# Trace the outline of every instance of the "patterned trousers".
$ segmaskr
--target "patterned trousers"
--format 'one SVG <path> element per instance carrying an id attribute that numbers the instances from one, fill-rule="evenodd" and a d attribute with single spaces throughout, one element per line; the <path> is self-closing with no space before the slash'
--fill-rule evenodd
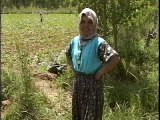
<path id="1" fill-rule="evenodd" d="M 72 120 L 102 120 L 103 109 L 104 99 L 103 88 L 103 84 L 102 80 L 95 80 L 94 75 L 89 75 L 79 74 L 81 75 L 77 75 L 76 80 L 74 84 L 73 94 L 72 99 Z"/>

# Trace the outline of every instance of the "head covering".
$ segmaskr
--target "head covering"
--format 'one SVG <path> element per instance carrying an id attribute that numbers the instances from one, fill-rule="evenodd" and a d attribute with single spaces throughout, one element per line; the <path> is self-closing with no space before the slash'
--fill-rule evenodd
<path id="1" fill-rule="evenodd" d="M 93 21 L 93 28 L 94 26 L 92 33 L 86 37 L 80 34 L 80 38 L 85 40 L 86 39 L 92 39 L 94 37 L 98 36 L 97 30 L 98 20 L 96 13 L 91 9 L 90 8 L 86 8 L 82 10 L 79 16 L 79 27 L 80 25 L 81 19 L 83 14 L 84 14 Z"/>

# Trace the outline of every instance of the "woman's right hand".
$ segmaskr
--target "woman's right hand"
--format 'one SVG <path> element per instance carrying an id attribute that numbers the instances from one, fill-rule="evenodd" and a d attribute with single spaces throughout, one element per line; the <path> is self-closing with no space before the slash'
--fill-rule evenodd
<path id="1" fill-rule="evenodd" d="M 99 80 L 103 77 L 102 76 L 99 72 L 97 74 L 96 72 L 95 79 L 95 80 Z"/>

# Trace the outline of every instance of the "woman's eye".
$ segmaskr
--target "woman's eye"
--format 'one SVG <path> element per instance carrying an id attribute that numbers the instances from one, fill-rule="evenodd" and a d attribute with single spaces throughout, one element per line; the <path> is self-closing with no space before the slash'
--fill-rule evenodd
<path id="1" fill-rule="evenodd" d="M 93 22 L 91 21 L 88 22 L 89 24 L 93 24 Z"/>
<path id="2" fill-rule="evenodd" d="M 87 21 L 85 20 L 81 20 L 80 24 L 86 24 L 84 23 L 89 24 L 93 24 L 93 21 L 91 20 Z"/>

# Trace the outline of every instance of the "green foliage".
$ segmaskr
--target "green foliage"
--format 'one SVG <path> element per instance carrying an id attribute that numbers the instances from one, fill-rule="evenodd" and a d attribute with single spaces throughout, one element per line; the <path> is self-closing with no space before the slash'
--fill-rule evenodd
<path id="1" fill-rule="evenodd" d="M 58 82 L 57 83 L 59 86 L 60 87 L 63 89 L 69 90 L 70 91 L 72 89 L 75 77 L 73 72 L 70 67 L 68 67 L 66 72 L 60 76 L 57 80 Z"/>
<path id="2" fill-rule="evenodd" d="M 20 81 L 19 77 L 17 77 L 17 76 L 14 72 L 2 70 L 2 84 L 1 82 L 2 88 L 2 98 L 1 98 L 2 100 L 11 99 L 15 99 L 15 98 L 19 91 L 21 82 Z"/>
<path id="3" fill-rule="evenodd" d="M 107 77 L 106 79 L 103 79 L 106 81 L 106 85 L 104 90 L 105 92 L 105 98 L 104 115 L 104 119 L 109 120 L 123 119 L 125 120 L 130 119 L 134 120 L 134 119 L 138 120 L 142 119 L 146 119 L 150 118 L 157 119 L 158 105 L 157 95 L 158 93 L 157 85 L 151 84 L 151 81 L 146 80 L 140 81 L 142 82 L 130 83 L 131 82 L 126 83 L 119 81 L 108 81 Z"/>
<path id="4" fill-rule="evenodd" d="M 33 111 L 29 113 L 26 112 L 30 112 L 24 107 L 24 104 L 22 107 L 21 101 L 23 100 L 20 100 L 19 95 L 15 96 L 17 97 L 16 99 L 16 103 L 15 101 L 9 106 L 8 111 L 4 118 L 4 120 L 11 120 L 9 119 L 16 120 L 34 120 L 32 119 L 37 120 L 43 119 L 42 120 L 54 119 L 55 113 L 50 106 L 50 104 L 46 98 L 45 95 L 43 95 L 38 89 L 32 94 L 34 98 L 30 99 L 30 102 L 32 103 L 27 103 L 28 106 L 28 104 L 32 105 L 32 109 L 34 106 L 34 111 Z M 30 107 L 29 109 L 31 109 Z M 24 116 L 25 114 L 25 118 Z M 22 117 L 23 115 L 23 119 Z M 21 96 L 22 98 L 22 95 Z"/>
<path id="5" fill-rule="evenodd" d="M 20 6 L 19 9 L 15 8 L 3 8 L 3 9 L 2 13 L 5 14 L 37 14 L 41 12 L 45 15 L 46 14 L 70 14 L 77 13 L 76 9 L 75 7 L 71 7 L 61 8 L 53 9 L 39 8 L 30 6 L 26 8 L 27 7 Z"/>
<path id="6" fill-rule="evenodd" d="M 63 7 L 74 7 L 77 5 L 73 2 L 71 1 L 73 0 L 2 0 L 2 8 L 12 8 L 10 9 L 15 8 L 20 9 L 21 5 L 22 6 L 25 8 L 31 7 L 51 9 L 55 9 Z"/>

